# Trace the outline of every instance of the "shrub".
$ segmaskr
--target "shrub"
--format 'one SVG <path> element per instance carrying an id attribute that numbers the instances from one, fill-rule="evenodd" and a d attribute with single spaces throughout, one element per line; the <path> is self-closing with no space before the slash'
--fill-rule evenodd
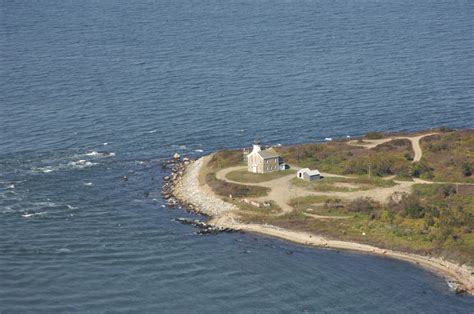
<path id="1" fill-rule="evenodd" d="M 470 177 L 472 174 L 473 167 L 469 164 L 468 163 L 464 163 L 462 166 L 462 172 L 465 177 Z"/>
<path id="2" fill-rule="evenodd" d="M 422 205 L 419 197 L 413 194 L 403 193 L 399 193 L 395 192 L 389 199 L 388 204 L 389 209 L 393 211 L 403 217 L 407 216 L 411 218 L 420 218 L 424 217 L 426 210 Z"/>
<path id="3" fill-rule="evenodd" d="M 432 168 L 425 164 L 420 162 L 414 162 L 412 168 L 412 176 L 415 177 L 419 177 L 423 175 L 423 174 L 427 175 L 433 171 L 433 168 Z"/>
<path id="4" fill-rule="evenodd" d="M 454 129 L 447 127 L 441 127 L 440 126 L 439 131 L 445 133 L 449 132 L 453 132 L 454 130 Z"/>
<path id="5" fill-rule="evenodd" d="M 382 139 L 384 136 L 384 134 L 380 132 L 369 132 L 366 134 L 366 138 L 369 139 Z"/>
<path id="6" fill-rule="evenodd" d="M 218 169 L 225 168 L 242 164 L 243 160 L 243 155 L 242 151 L 238 150 L 225 150 L 217 152 L 212 156 L 212 157 L 207 166 L 214 169 Z"/>
<path id="7" fill-rule="evenodd" d="M 377 205 L 374 200 L 368 197 L 359 197 L 350 202 L 347 206 L 347 210 L 351 212 L 364 213 L 369 213 L 373 211 L 377 206 Z"/>
<path id="8" fill-rule="evenodd" d="M 441 197 L 445 198 L 450 196 L 456 194 L 456 188 L 454 185 L 446 184 L 442 184 L 444 185 L 440 185 L 438 189 L 438 193 Z"/>
<path id="9" fill-rule="evenodd" d="M 324 204 L 324 208 L 327 209 L 335 209 L 344 207 L 341 199 L 328 199 Z"/>

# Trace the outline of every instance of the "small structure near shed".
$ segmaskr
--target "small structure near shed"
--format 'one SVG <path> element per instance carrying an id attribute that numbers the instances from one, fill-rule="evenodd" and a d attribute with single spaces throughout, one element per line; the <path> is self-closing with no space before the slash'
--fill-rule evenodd
<path id="1" fill-rule="evenodd" d="M 308 168 L 302 168 L 304 169 L 300 169 L 297 173 L 297 178 L 298 178 L 305 181 L 313 181 L 318 180 L 321 178 L 320 173 L 318 170 L 311 170 Z"/>

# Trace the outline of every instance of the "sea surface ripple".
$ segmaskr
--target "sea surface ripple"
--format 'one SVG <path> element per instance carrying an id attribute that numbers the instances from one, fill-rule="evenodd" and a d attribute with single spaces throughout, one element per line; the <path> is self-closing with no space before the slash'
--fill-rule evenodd
<path id="1" fill-rule="evenodd" d="M 474 313 L 474 298 L 454 295 L 441 278 L 409 264 L 379 257 L 302 247 L 272 239 L 240 234 L 197 236 L 193 228 L 175 223 L 173 218 L 192 215 L 179 208 L 167 208 L 160 194 L 163 161 L 175 152 L 197 157 L 217 149 L 247 146 L 256 136 L 271 144 L 299 143 L 364 134 L 368 131 L 410 131 L 442 126 L 461 128 L 474 127 L 474 6 L 472 1 L 344 0 L 146 1 L 118 1 L 0 0 L 0 312 L 309 312 Z"/>

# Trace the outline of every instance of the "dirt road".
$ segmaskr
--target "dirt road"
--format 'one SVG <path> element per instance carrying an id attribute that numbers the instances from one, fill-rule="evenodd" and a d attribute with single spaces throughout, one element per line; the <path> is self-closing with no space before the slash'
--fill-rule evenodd
<path id="1" fill-rule="evenodd" d="M 379 202 L 384 203 L 394 192 L 410 192 L 413 185 L 417 183 L 432 183 L 432 182 L 416 179 L 413 181 L 394 181 L 397 183 L 395 186 L 383 188 L 376 188 L 364 191 L 342 192 L 322 192 L 310 191 L 302 187 L 296 186 L 290 182 L 296 176 L 293 174 L 265 182 L 255 183 L 246 183 L 230 180 L 225 176 L 232 171 L 247 169 L 245 166 L 239 166 L 237 167 L 232 167 L 221 170 L 216 173 L 216 177 L 221 180 L 236 184 L 245 185 L 266 187 L 270 189 L 269 195 L 263 197 L 253 198 L 251 199 L 259 202 L 270 201 L 274 201 L 282 210 L 281 215 L 291 212 L 294 209 L 288 204 L 291 199 L 308 196 L 326 196 L 348 200 L 353 200 L 360 197 L 369 197 Z M 342 176 L 326 173 L 321 174 L 325 177 L 345 177 Z M 346 178 L 351 178 L 346 176 Z"/>
<path id="2" fill-rule="evenodd" d="M 383 139 L 371 140 L 364 139 L 364 143 L 359 143 L 356 141 L 349 141 L 348 143 L 351 145 L 363 147 L 369 149 L 375 148 L 377 146 L 390 141 L 397 139 L 406 139 L 410 140 L 413 148 L 414 154 L 413 162 L 417 162 L 421 160 L 422 156 L 422 150 L 420 146 L 420 140 L 427 136 L 438 134 L 439 133 L 431 133 L 425 134 L 419 136 L 409 137 L 403 137 L 403 136 L 388 138 Z"/>

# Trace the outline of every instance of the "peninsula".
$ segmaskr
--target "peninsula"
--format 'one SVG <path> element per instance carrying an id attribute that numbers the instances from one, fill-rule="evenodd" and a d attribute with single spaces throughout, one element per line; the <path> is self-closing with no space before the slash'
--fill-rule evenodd
<path id="1" fill-rule="evenodd" d="M 452 288 L 458 292 L 474 293 L 474 130 L 453 130 L 443 128 L 410 134 L 386 134 L 372 132 L 361 138 L 330 141 L 324 143 L 304 144 L 264 149 L 255 144 L 252 150 L 222 150 L 194 161 L 185 159 L 165 181 L 165 196 L 196 212 L 209 216 L 208 224 L 220 228 L 237 230 L 271 236 L 310 246 L 357 251 L 405 260 L 429 269 L 445 277 Z"/>

